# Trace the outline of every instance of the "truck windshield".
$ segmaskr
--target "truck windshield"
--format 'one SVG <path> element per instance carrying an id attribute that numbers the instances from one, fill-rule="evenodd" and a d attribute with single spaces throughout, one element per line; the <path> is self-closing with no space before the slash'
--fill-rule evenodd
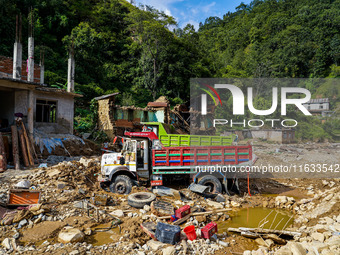
<path id="1" fill-rule="evenodd" d="M 127 152 L 128 153 L 135 152 L 136 150 L 136 141 L 130 140 L 126 140 L 124 143 L 123 147 L 123 151 Z"/>

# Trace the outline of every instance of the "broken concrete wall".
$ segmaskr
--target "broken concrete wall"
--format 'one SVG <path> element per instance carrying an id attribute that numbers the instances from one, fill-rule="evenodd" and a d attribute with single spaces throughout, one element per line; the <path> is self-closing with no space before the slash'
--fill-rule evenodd
<path id="1" fill-rule="evenodd" d="M 295 141 L 295 131 L 293 130 L 251 130 L 252 137 L 255 138 L 262 139 L 275 142 L 282 143 L 294 143 Z"/>
<path id="2" fill-rule="evenodd" d="M 166 118 L 165 108 L 156 109 L 150 108 L 127 107 L 114 105 L 113 97 L 98 100 L 98 122 L 99 130 L 103 131 L 107 134 L 109 138 L 113 139 L 116 135 L 123 136 L 124 133 L 123 130 L 128 129 L 133 130 L 137 130 L 140 122 L 159 122 L 164 123 Z"/>
<path id="3" fill-rule="evenodd" d="M 35 122 L 35 128 L 46 133 L 51 133 L 58 134 L 56 133 L 67 134 L 65 133 L 73 134 L 73 130 L 74 108 L 74 100 L 72 96 L 57 94 L 53 94 L 40 91 L 34 91 L 34 120 L 36 120 L 36 101 L 40 99 L 43 100 L 49 100 L 57 102 L 57 111 L 56 115 L 57 123 L 51 123 Z"/>
<path id="4" fill-rule="evenodd" d="M 15 93 L 15 113 L 21 113 L 25 116 L 27 116 L 28 110 L 28 91 L 26 90 L 16 90 Z"/>
<path id="5" fill-rule="evenodd" d="M 268 130 L 251 130 L 252 136 L 255 139 L 260 139 L 272 141 L 281 143 L 282 141 L 282 131 Z"/>

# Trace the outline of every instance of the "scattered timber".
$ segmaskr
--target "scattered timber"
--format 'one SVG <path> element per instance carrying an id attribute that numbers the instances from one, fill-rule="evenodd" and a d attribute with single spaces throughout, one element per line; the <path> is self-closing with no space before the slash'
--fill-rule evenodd
<path id="1" fill-rule="evenodd" d="M 189 214 L 180 219 L 179 219 L 172 223 L 175 225 L 179 225 L 183 223 L 188 220 L 192 215 L 193 217 L 193 215 L 197 209 L 195 208 L 193 208 L 193 211 Z"/>
<path id="2" fill-rule="evenodd" d="M 230 208 L 226 209 L 221 209 L 213 211 L 199 212 L 195 212 L 190 214 L 190 216 L 200 216 L 204 215 L 213 214 L 221 212 L 231 211 L 233 209 L 229 209 Z M 172 217 L 170 216 L 161 216 L 163 217 L 158 217 L 159 220 L 165 219 L 169 219 Z"/>
<path id="3" fill-rule="evenodd" d="M 22 128 L 25 140 L 26 147 L 27 151 L 28 158 L 29 160 L 29 164 L 32 166 L 34 166 L 34 161 L 31 149 L 30 141 L 28 137 L 24 123 L 21 120 L 21 128 Z"/>
<path id="4" fill-rule="evenodd" d="M 27 167 L 29 166 L 29 164 L 27 152 L 25 140 L 23 132 L 23 130 L 21 129 L 18 130 L 19 135 L 21 150 L 21 152 L 23 160 L 24 166 Z"/>
<path id="5" fill-rule="evenodd" d="M 18 132 L 17 127 L 18 126 L 14 125 L 12 126 L 11 126 L 12 144 L 12 149 L 14 165 L 16 170 L 19 170 L 20 168 L 19 148 L 18 137 Z"/>
<path id="6" fill-rule="evenodd" d="M 296 236 L 300 236 L 303 234 L 299 232 L 288 231 L 284 230 L 262 229 L 258 228 L 249 228 L 241 227 L 239 228 L 228 228 L 228 231 L 231 232 L 236 232 L 242 234 L 242 232 L 244 236 L 255 238 L 259 236 L 256 234 L 275 234 L 293 237 Z"/>

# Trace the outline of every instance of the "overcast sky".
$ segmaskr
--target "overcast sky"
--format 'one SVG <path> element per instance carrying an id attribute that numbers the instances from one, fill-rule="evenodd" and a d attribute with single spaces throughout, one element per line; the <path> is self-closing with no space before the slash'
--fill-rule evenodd
<path id="1" fill-rule="evenodd" d="M 212 1 L 206 0 L 134 0 L 138 4 L 144 4 L 152 6 L 159 10 L 163 11 L 167 14 L 175 17 L 180 27 L 184 27 L 188 23 L 193 24 L 197 30 L 200 22 L 204 22 L 207 17 L 214 16 L 223 17 L 223 15 L 229 11 L 235 11 L 235 7 L 237 7 L 242 2 L 248 4 L 252 1 L 248 0 L 216 0 Z"/>

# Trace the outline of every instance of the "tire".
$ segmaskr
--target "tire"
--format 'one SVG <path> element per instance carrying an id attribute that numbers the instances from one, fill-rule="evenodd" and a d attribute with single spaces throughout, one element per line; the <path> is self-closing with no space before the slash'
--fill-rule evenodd
<path id="1" fill-rule="evenodd" d="M 217 178 L 214 176 L 207 175 L 203 177 L 198 181 L 198 184 L 211 187 L 210 188 L 210 193 L 213 194 L 218 193 L 222 193 L 222 185 L 218 178 Z"/>
<path id="2" fill-rule="evenodd" d="M 130 194 L 128 197 L 128 204 L 133 207 L 138 208 L 143 208 L 145 204 L 146 205 L 150 205 L 152 201 L 153 201 L 156 199 L 156 195 L 152 193 L 146 192 L 137 192 L 139 193 Z"/>
<path id="3" fill-rule="evenodd" d="M 128 176 L 124 175 L 118 175 L 112 180 L 110 185 L 109 187 L 111 192 L 119 194 L 128 194 L 131 192 L 133 184 L 132 185 L 132 181 Z"/>

